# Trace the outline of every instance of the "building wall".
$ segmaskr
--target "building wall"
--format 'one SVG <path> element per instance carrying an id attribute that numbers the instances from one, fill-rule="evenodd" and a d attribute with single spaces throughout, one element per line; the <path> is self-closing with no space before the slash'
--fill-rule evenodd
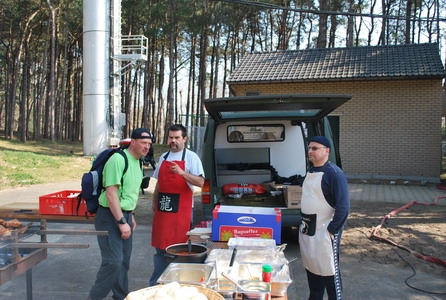
<path id="1" fill-rule="evenodd" d="M 340 149 L 343 167 L 349 178 L 403 180 L 416 180 L 432 182 L 439 182 L 441 171 L 441 130 L 442 108 L 442 88 L 440 80 L 413 80 L 361 81 L 350 81 L 297 83 L 287 83 L 236 85 L 230 85 L 236 96 L 243 96 L 248 92 L 259 92 L 263 94 L 285 94 L 289 93 L 304 94 L 352 94 L 352 99 L 330 114 L 340 116 Z"/>

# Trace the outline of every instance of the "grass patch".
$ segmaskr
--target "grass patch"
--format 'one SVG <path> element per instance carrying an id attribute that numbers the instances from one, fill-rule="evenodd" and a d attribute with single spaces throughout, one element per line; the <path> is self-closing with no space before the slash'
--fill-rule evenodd
<path id="1" fill-rule="evenodd" d="M 84 172 L 88 171 L 91 165 L 91 157 L 83 155 L 83 144 L 80 142 L 54 142 L 44 141 L 38 142 L 34 141 L 25 143 L 12 140 L 0 139 L 0 190 L 4 190 L 17 187 L 56 182 L 62 182 L 79 180 L 79 188 L 81 176 Z M 166 145 L 155 145 L 155 158 L 158 159 L 161 154 L 168 149 Z"/>
<path id="2" fill-rule="evenodd" d="M 45 142 L 39 143 L 35 142 L 25 143 L 21 143 L 16 141 L 0 140 L 0 166 L 2 173 L 0 180 L 0 190 L 45 183 L 69 181 L 80 179 L 81 175 L 87 170 L 91 164 L 90 158 L 82 155 L 82 144 L 66 143 L 51 143 Z"/>

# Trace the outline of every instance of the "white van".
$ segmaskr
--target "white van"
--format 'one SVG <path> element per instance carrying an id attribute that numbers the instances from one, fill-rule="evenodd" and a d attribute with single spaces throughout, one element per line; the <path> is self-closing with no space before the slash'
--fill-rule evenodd
<path id="1" fill-rule="evenodd" d="M 341 166 L 339 152 L 338 139 L 334 137 L 326 115 L 350 99 L 351 95 L 302 95 L 289 94 L 285 95 L 263 95 L 205 99 L 204 104 L 210 116 L 206 129 L 202 151 L 202 160 L 206 177 L 205 185 L 202 189 L 203 218 L 211 221 L 213 208 L 218 204 L 230 205 L 280 208 L 282 216 L 282 226 L 297 226 L 300 222 L 300 210 L 287 205 L 284 197 L 287 186 L 301 186 L 309 166 L 307 155 L 307 139 L 317 135 L 324 135 L 331 141 L 332 145 L 330 160 Z"/>

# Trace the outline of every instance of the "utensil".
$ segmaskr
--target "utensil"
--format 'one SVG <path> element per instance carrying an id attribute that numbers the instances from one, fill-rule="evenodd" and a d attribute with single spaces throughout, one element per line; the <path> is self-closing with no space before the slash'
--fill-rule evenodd
<path id="1" fill-rule="evenodd" d="M 231 273 L 233 265 L 234 265 L 235 258 L 237 253 L 237 248 L 234 248 L 232 252 L 232 254 L 230 260 L 228 271 L 228 273 Z"/>
<path id="2" fill-rule="evenodd" d="M 238 289 L 241 290 L 245 290 L 245 288 L 238 283 L 239 282 L 227 273 L 223 272 L 220 274 L 227 279 L 232 283 L 237 286 Z"/>
<path id="3" fill-rule="evenodd" d="M 229 267 L 232 267 L 234 263 L 237 252 L 237 248 L 234 248 L 230 259 Z"/>
<path id="4" fill-rule="evenodd" d="M 216 279 L 217 289 L 218 290 L 220 290 L 220 285 L 218 273 L 217 264 L 217 260 L 215 260 L 214 263 L 214 270 Z"/>
<path id="5" fill-rule="evenodd" d="M 187 250 L 188 248 L 188 253 L 191 254 L 192 250 L 192 243 L 190 237 L 188 240 Z"/>

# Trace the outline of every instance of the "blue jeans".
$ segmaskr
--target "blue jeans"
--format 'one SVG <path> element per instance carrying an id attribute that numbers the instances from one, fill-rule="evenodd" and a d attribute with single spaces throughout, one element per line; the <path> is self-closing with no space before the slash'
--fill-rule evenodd
<path id="1" fill-rule="evenodd" d="M 155 248 L 156 252 L 153 257 L 154 267 L 153 273 L 152 274 L 149 280 L 149 286 L 153 286 L 157 284 L 157 281 L 169 264 L 165 256 L 166 252 L 165 250 L 157 248 Z"/>

